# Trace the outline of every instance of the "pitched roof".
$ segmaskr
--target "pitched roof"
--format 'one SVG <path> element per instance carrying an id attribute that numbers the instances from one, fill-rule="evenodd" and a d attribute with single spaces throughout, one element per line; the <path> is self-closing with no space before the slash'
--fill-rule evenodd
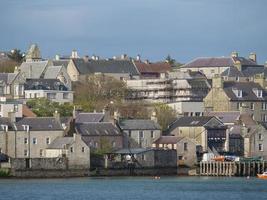
<path id="1" fill-rule="evenodd" d="M 223 123 L 233 123 L 238 120 L 240 116 L 240 112 L 238 111 L 222 112 L 212 112 L 214 111 L 206 113 L 204 114 L 207 116 L 215 116 L 220 119 Z"/>
<path id="2" fill-rule="evenodd" d="M 23 125 L 29 125 L 30 130 L 33 131 L 50 131 L 63 130 L 60 121 L 53 117 L 42 117 L 34 118 L 30 117 L 28 118 L 23 118 L 18 121 L 15 123 L 18 130 L 23 131 L 24 129 Z"/>
<path id="3" fill-rule="evenodd" d="M 124 74 L 137 75 L 139 74 L 135 66 L 132 61 L 126 60 L 116 60 L 110 59 L 112 60 L 90 60 L 87 61 L 84 59 L 79 58 L 81 59 L 72 59 L 76 67 L 80 74 L 100 73 L 115 73 Z"/>
<path id="4" fill-rule="evenodd" d="M 7 125 L 8 126 L 8 130 L 13 130 L 14 128 L 13 124 L 11 123 L 10 118 L 4 117 L 0 117 L 0 130 L 3 131 L 4 129 L 2 128 L 5 128 L 1 125 Z"/>
<path id="5" fill-rule="evenodd" d="M 51 144 L 46 148 L 49 149 L 62 149 L 66 146 L 64 145 L 70 145 L 74 143 L 74 138 L 72 137 L 59 137 L 57 138 L 51 142 Z"/>
<path id="6" fill-rule="evenodd" d="M 94 122 L 90 123 L 76 124 L 75 126 L 77 133 L 81 134 L 83 136 L 120 136 L 121 134 L 120 130 L 111 123 L 107 122 Z"/>
<path id="7" fill-rule="evenodd" d="M 25 90 L 53 90 L 68 91 L 68 88 L 61 82 L 57 79 L 27 79 L 25 84 L 24 85 Z"/>
<path id="8" fill-rule="evenodd" d="M 64 66 L 49 66 L 44 73 L 43 78 L 48 79 L 56 79 L 60 71 L 63 67 Z"/>
<path id="9" fill-rule="evenodd" d="M 0 73 L 0 82 L 7 84 L 11 84 L 13 80 L 14 80 L 17 75 L 17 73 Z"/>
<path id="10" fill-rule="evenodd" d="M 152 120 L 142 119 L 122 119 L 124 120 L 119 120 L 118 125 L 122 130 L 160 130 L 161 128 L 159 124 Z"/>
<path id="11" fill-rule="evenodd" d="M 250 59 L 249 59 L 242 57 L 232 57 L 233 61 L 235 62 L 239 62 L 243 65 L 257 65 L 257 63 Z"/>
<path id="12" fill-rule="evenodd" d="M 104 113 L 81 113 L 77 112 L 76 115 L 75 123 L 81 123 L 96 122 L 101 122 L 103 119 L 105 115 Z"/>
<path id="13" fill-rule="evenodd" d="M 22 111 L 23 117 L 36 117 L 38 116 L 34 113 L 32 111 L 27 105 L 23 104 L 22 107 Z"/>
<path id="14" fill-rule="evenodd" d="M 37 61 L 35 62 L 23 62 L 20 67 L 21 74 L 22 73 L 24 73 L 26 78 L 34 78 L 32 79 L 40 78 L 45 69 L 48 64 L 48 61 Z"/>
<path id="15" fill-rule="evenodd" d="M 245 66 L 242 66 L 242 73 L 243 73 L 245 77 L 249 77 L 253 76 L 257 74 L 261 74 L 265 72 L 265 67 L 262 65 L 249 65 Z"/>
<path id="16" fill-rule="evenodd" d="M 235 77 L 244 77 L 244 74 L 235 67 L 230 67 L 228 68 L 220 74 L 222 75 L 220 76 Z"/>
<path id="17" fill-rule="evenodd" d="M 154 143 L 157 144 L 176 144 L 184 137 L 170 136 L 161 136 L 161 137 L 157 139 Z"/>
<path id="18" fill-rule="evenodd" d="M 267 99 L 267 94 L 265 90 L 257 83 L 251 82 L 224 82 L 224 86 L 223 88 L 226 94 L 230 99 L 230 100 L 237 101 L 266 101 Z M 263 90 L 262 91 L 262 97 L 257 97 L 255 93 L 254 94 L 253 89 Z M 233 89 L 242 90 L 242 97 L 237 97 L 234 92 Z"/>
<path id="19" fill-rule="evenodd" d="M 167 72 L 171 70 L 171 65 L 169 63 L 165 62 L 150 63 L 146 63 L 139 61 L 135 61 L 134 63 L 138 70 L 141 74 L 144 73 L 144 74 L 147 73 L 162 73 Z"/>
<path id="20" fill-rule="evenodd" d="M 66 69 L 70 61 L 68 60 L 52 60 L 52 64 L 55 66 L 64 66 Z"/>
<path id="21" fill-rule="evenodd" d="M 188 68 L 193 67 L 191 68 L 198 67 L 225 67 L 234 66 L 234 64 L 233 60 L 229 57 L 199 57 L 201 58 L 197 58 L 182 66 L 180 67 L 184 68 Z"/>
<path id="22" fill-rule="evenodd" d="M 170 127 L 171 130 L 174 126 L 175 128 L 178 127 L 185 127 L 190 126 L 188 127 L 200 126 L 204 126 L 207 122 L 213 118 L 213 116 L 183 116 L 185 117 L 181 117 L 176 120 Z"/>

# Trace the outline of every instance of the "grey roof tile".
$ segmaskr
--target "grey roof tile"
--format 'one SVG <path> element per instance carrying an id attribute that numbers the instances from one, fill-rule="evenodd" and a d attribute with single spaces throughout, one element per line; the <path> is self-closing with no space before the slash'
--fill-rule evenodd
<path id="1" fill-rule="evenodd" d="M 75 126 L 77 133 L 81 134 L 83 136 L 121 136 L 121 134 L 120 130 L 111 123 L 107 122 L 97 122 L 93 123 L 94 122 L 90 123 L 76 124 Z"/>
<path id="2" fill-rule="evenodd" d="M 122 119 L 124 120 L 119 120 L 118 124 L 121 129 L 124 130 L 160 130 L 161 128 L 159 124 L 152 120 L 142 119 Z"/>
<path id="3" fill-rule="evenodd" d="M 72 137 L 59 137 L 57 138 L 51 142 L 51 144 L 46 148 L 49 149 L 62 149 L 66 146 L 64 145 L 70 145 L 74 143 L 74 138 Z"/>
<path id="4" fill-rule="evenodd" d="M 76 113 L 76 117 L 75 122 L 77 123 L 81 123 L 96 122 L 101 122 L 103 119 L 105 115 L 104 113 Z"/>
<path id="5" fill-rule="evenodd" d="M 80 74 L 100 73 L 117 73 L 122 74 L 139 75 L 139 74 L 135 66 L 132 61 L 126 60 L 90 60 L 86 61 L 83 59 L 72 59 Z"/>
<path id="6" fill-rule="evenodd" d="M 44 74 L 43 78 L 48 79 L 56 79 L 60 71 L 63 67 L 64 66 L 49 66 L 44 73 Z"/>
<path id="7" fill-rule="evenodd" d="M 34 62 L 23 62 L 20 67 L 21 74 L 22 73 L 24 73 L 26 78 L 40 78 L 43 73 L 45 69 L 48 64 L 48 61 L 38 61 Z"/>

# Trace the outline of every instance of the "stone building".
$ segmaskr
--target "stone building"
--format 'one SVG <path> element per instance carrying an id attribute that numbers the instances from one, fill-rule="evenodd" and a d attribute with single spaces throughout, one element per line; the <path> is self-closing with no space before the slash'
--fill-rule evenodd
<path id="1" fill-rule="evenodd" d="M 153 143 L 152 147 L 156 148 L 165 149 L 171 149 L 176 150 L 177 154 L 177 165 L 181 165 L 192 166 L 197 162 L 197 154 L 196 149 L 197 142 L 193 139 L 191 139 L 187 137 L 167 136 L 161 136 L 160 138 Z"/>
<path id="2" fill-rule="evenodd" d="M 67 67 L 67 71 L 72 81 L 84 80 L 88 75 L 99 74 L 103 74 L 109 76 L 111 76 L 119 80 L 126 80 L 135 77 L 139 77 L 139 73 L 136 68 L 132 60 L 126 59 L 119 60 L 113 59 L 104 60 L 106 59 L 100 59 L 97 57 L 92 58 L 94 59 L 84 58 L 77 58 L 71 59 Z"/>
<path id="3" fill-rule="evenodd" d="M 82 140 L 89 146 L 92 151 L 105 149 L 106 150 L 110 150 L 110 151 L 119 149 L 123 148 L 123 136 L 120 130 L 110 122 L 90 122 L 88 123 L 76 123 L 75 126 L 75 131 L 76 133 L 81 135 L 82 136 Z"/>
<path id="4" fill-rule="evenodd" d="M 122 131 L 124 133 L 125 141 L 124 140 L 125 146 L 128 146 L 132 148 L 144 148 L 151 147 L 153 142 L 158 139 L 161 135 L 161 129 L 160 125 L 156 122 L 152 120 L 140 119 L 122 119 L 118 121 L 118 126 Z"/>
<path id="5" fill-rule="evenodd" d="M 242 71 L 242 70 L 247 71 L 249 67 L 250 68 L 249 70 L 254 67 L 258 67 L 262 68 L 264 66 L 259 66 L 257 63 L 256 55 L 255 53 L 251 53 L 248 58 L 240 57 L 237 52 L 233 52 L 230 57 L 203 57 L 197 58 L 182 66 L 181 66 L 180 70 L 183 71 L 189 71 L 187 70 L 195 71 L 199 71 L 205 74 L 208 79 L 214 78 L 213 77 L 217 74 L 222 74 L 225 78 L 230 80 L 233 79 L 237 80 L 238 78 L 243 79 L 246 75 L 250 76 L 250 74 L 245 72 L 245 75 Z"/>
<path id="6" fill-rule="evenodd" d="M 220 76 L 213 77 L 212 89 L 204 99 L 204 103 L 206 111 L 241 111 L 246 112 L 251 114 L 252 118 L 258 121 L 267 121 L 267 94 L 264 88 L 260 84 L 252 82 L 224 82 Z"/>
<path id="7" fill-rule="evenodd" d="M 16 121 L 15 117 L 11 118 L 0 118 L 0 128 L 1 126 L 0 135 L 0 146 L 1 152 L 12 158 L 37 158 L 45 156 L 45 150 L 52 141 L 58 137 L 62 137 L 65 135 L 65 131 L 61 124 L 61 120 L 53 117 L 33 118 L 23 118 Z"/>
<path id="8" fill-rule="evenodd" d="M 229 148 L 229 134 L 226 127 L 218 118 L 214 117 L 204 116 L 199 117 L 182 117 L 178 118 L 175 122 L 170 125 L 169 128 L 168 133 L 175 136 L 182 137 L 187 137 L 195 140 L 202 148 L 203 152 L 205 152 L 209 150 L 213 151 L 222 152 L 228 152 Z"/>
<path id="9" fill-rule="evenodd" d="M 77 134 L 74 134 L 73 137 L 59 137 L 57 138 L 53 141 L 49 145 L 45 150 L 45 157 L 48 158 L 58 158 L 65 157 L 69 160 L 68 161 L 69 168 L 73 168 L 77 169 L 82 168 L 90 168 L 90 147 L 82 140 L 81 135 Z"/>
<path id="10" fill-rule="evenodd" d="M 73 101 L 73 91 L 69 90 L 60 80 L 56 79 L 27 79 L 25 85 L 24 83 L 24 87 L 25 99 L 29 99 L 44 98 L 48 99 L 51 101 L 59 103 L 72 103 Z"/>

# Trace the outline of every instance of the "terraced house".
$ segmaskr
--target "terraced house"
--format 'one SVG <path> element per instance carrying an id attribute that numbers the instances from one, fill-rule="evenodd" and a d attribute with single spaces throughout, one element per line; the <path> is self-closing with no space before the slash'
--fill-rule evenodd
<path id="1" fill-rule="evenodd" d="M 212 89 L 204 99 L 204 103 L 206 111 L 241 111 L 249 113 L 254 120 L 263 122 L 267 121 L 267 94 L 264 88 L 260 84 L 253 82 L 224 82 L 220 76 L 218 76 L 213 78 L 213 82 Z"/>

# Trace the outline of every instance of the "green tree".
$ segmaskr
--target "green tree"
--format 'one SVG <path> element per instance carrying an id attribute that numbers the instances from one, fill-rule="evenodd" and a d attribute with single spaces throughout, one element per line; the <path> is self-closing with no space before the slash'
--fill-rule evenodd
<path id="1" fill-rule="evenodd" d="M 60 115 L 61 116 L 72 116 L 73 106 L 72 104 L 68 103 L 60 104 L 56 102 L 49 101 L 49 100 L 44 98 L 40 98 L 38 99 L 34 99 L 27 102 L 27 106 L 29 106 L 35 114 L 39 117 L 46 117 L 53 116 L 53 115 L 57 110 Z"/>
<path id="2" fill-rule="evenodd" d="M 173 66 L 175 63 L 175 59 L 171 58 L 172 57 L 168 54 L 166 58 L 165 59 L 169 64 Z"/>
<path id="3" fill-rule="evenodd" d="M 167 105 L 163 104 L 156 104 L 154 108 L 155 108 L 157 118 L 158 122 L 161 126 L 163 131 L 167 129 L 170 124 L 177 118 L 177 113 L 172 108 Z"/>
<path id="4" fill-rule="evenodd" d="M 11 51 L 8 55 L 9 58 L 14 61 L 20 63 L 23 61 L 24 57 L 23 53 L 20 53 L 22 52 L 18 49 L 15 49 Z"/>

